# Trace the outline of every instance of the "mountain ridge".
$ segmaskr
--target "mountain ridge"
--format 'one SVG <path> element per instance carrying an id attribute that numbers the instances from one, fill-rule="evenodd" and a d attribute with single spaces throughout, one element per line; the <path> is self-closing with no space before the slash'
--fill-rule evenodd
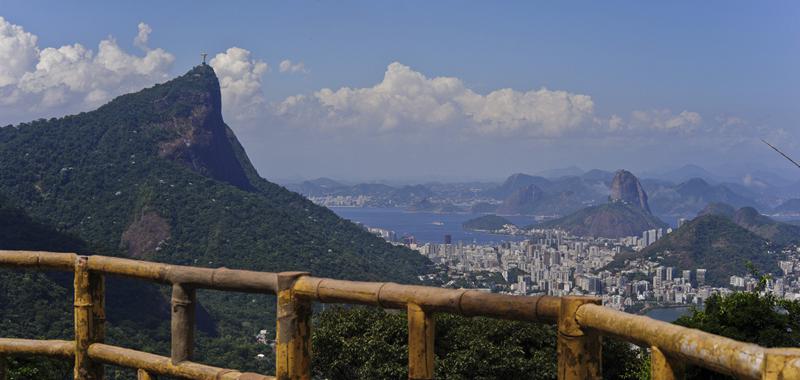
<path id="1" fill-rule="evenodd" d="M 545 222 L 535 228 L 561 228 L 574 235 L 613 238 L 617 238 L 629 236 L 639 236 L 642 232 L 650 229 L 667 227 L 666 224 L 650 213 L 647 202 L 647 194 L 635 176 L 626 170 L 618 170 L 612 181 L 612 191 L 609 197 L 610 203 L 584 208 L 563 217 Z"/>
<path id="2" fill-rule="evenodd" d="M 769 241 L 742 227 L 726 216 L 713 214 L 706 214 L 693 219 L 643 250 L 641 256 L 658 262 L 662 265 L 684 269 L 703 268 L 707 270 L 706 278 L 709 283 L 715 286 L 728 286 L 728 276 L 736 274 L 741 275 L 748 273 L 747 263 L 753 263 L 757 269 L 763 273 L 775 273 L 779 270 L 776 258 L 766 252 L 774 249 Z"/>
<path id="3" fill-rule="evenodd" d="M 389 244 L 329 210 L 260 177 L 234 133 L 222 120 L 217 78 L 210 66 L 199 66 L 170 81 L 115 99 L 94 111 L 0 128 L 0 196 L 43 228 L 30 231 L 51 231 L 78 239 L 82 252 L 201 267 L 228 267 L 270 272 L 301 270 L 325 277 L 415 283 L 431 262 L 410 249 Z M 211 330 L 198 330 L 198 360 L 209 364 L 260 372 L 267 370 L 268 364 L 251 360 L 261 348 L 251 338 L 261 329 L 275 328 L 274 309 L 251 306 L 275 304 L 274 297 L 268 295 L 203 292 L 199 316 L 208 315 Z M 123 316 L 119 325 L 130 329 L 109 337 L 125 346 L 148 346 L 163 354 L 164 336 L 168 336 L 168 301 L 156 286 L 154 292 L 138 294 L 132 290 L 140 288 L 108 281 L 108 316 Z M 26 294 L 32 299 L 43 296 L 25 288 L 13 273 L 0 273 L 0 283 L 9 295 Z M 125 300 L 138 298 L 137 305 L 153 305 L 151 319 L 136 320 Z M 4 313 L 4 321 L 16 326 L 25 325 L 27 315 Z M 48 327 L 37 323 L 19 333 L 34 334 Z M 13 223 L 0 224 L 7 233 L 14 233 Z M 123 297 L 111 297 L 119 290 L 134 293 Z M 13 247 L 7 239 L 0 242 L 0 248 Z M 12 299 L 3 305 L 16 304 L 23 299 Z M 229 355 L 225 352 L 247 353 L 242 355 Z"/>

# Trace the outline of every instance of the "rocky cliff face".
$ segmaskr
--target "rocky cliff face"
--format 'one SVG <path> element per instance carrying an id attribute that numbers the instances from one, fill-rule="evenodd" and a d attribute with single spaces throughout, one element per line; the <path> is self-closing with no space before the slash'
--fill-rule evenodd
<path id="1" fill-rule="evenodd" d="M 237 159 L 233 145 L 238 143 L 233 133 L 223 121 L 221 110 L 221 96 L 219 84 L 211 67 L 206 65 L 196 67 L 184 76 L 176 80 L 177 82 L 186 81 L 187 85 L 182 91 L 167 92 L 163 98 L 155 100 L 153 105 L 163 120 L 155 124 L 156 127 L 162 128 L 172 133 L 159 143 L 159 156 L 179 162 L 199 173 L 230 184 L 245 190 L 253 190 L 252 185 L 248 179 L 243 164 Z M 174 110 L 165 105 L 185 104 L 184 110 Z"/>
<path id="2" fill-rule="evenodd" d="M 506 215 L 521 214 L 532 214 L 540 202 L 542 201 L 544 194 L 542 190 L 538 186 L 531 184 L 515 191 L 507 198 L 506 198 L 501 206 L 497 209 L 497 213 Z"/>
<path id="3" fill-rule="evenodd" d="M 650 213 L 650 209 L 647 200 L 647 195 L 644 189 L 640 183 L 637 177 L 627 170 L 620 170 L 616 172 L 611 184 L 610 199 L 613 202 L 622 202 L 637 207 Z"/>
<path id="4" fill-rule="evenodd" d="M 382 278 L 412 282 L 429 261 L 417 253 L 389 245 L 355 225 L 339 218 L 329 210 L 258 176 L 241 145 L 222 117 L 220 85 L 212 67 L 201 65 L 174 79 L 138 92 L 120 96 L 96 110 L 62 118 L 37 121 L 0 129 L 0 192 L 34 218 L 87 241 L 96 253 L 122 255 L 177 264 L 198 264 L 246 268 L 254 270 L 312 270 L 315 274 L 357 279 Z"/>

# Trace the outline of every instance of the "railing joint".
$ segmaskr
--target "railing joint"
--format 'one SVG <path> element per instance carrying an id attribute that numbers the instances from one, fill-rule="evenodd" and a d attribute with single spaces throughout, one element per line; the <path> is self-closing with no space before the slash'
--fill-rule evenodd
<path id="1" fill-rule="evenodd" d="M 597 331 L 581 328 L 576 318 L 577 311 L 583 304 L 601 304 L 601 299 L 595 297 L 561 296 L 557 330 L 558 380 L 602 379 L 602 343 L 601 336 Z"/>
<path id="2" fill-rule="evenodd" d="M 276 349 L 276 377 L 280 380 L 311 379 L 310 365 L 311 361 L 311 333 L 310 329 L 312 308 L 310 300 L 299 297 L 295 291 L 294 286 L 299 278 L 311 275 L 307 272 L 282 272 L 277 275 Z"/>

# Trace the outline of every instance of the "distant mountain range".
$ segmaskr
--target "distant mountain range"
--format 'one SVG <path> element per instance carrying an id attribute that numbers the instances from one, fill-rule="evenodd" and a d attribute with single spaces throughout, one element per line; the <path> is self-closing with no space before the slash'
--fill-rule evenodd
<path id="1" fill-rule="evenodd" d="M 324 205 L 324 197 L 365 197 L 358 205 L 368 207 L 397 207 L 418 211 L 492 213 L 506 215 L 564 216 L 587 207 L 606 203 L 612 191 L 613 172 L 597 169 L 582 172 L 577 166 L 541 172 L 537 175 L 514 173 L 501 183 L 430 183 L 402 186 L 391 186 L 383 184 L 369 184 L 347 185 L 325 178 L 286 185 L 290 189 L 315 198 Z M 722 202 L 738 207 L 751 207 L 768 215 L 800 216 L 800 182 L 793 182 L 764 170 L 751 170 L 740 178 L 723 177 L 696 165 L 687 165 L 667 172 L 653 173 L 648 177 L 639 179 L 641 187 L 648 195 L 647 203 L 652 214 L 664 220 L 692 217 L 710 203 Z M 430 207 L 418 207 L 421 202 Z"/>
<path id="2" fill-rule="evenodd" d="M 780 215 L 800 215 L 800 199 L 795 198 L 791 199 L 785 201 L 778 206 L 773 209 L 772 213 Z"/>
<path id="3" fill-rule="evenodd" d="M 640 236 L 642 232 L 650 229 L 667 227 L 666 224 L 651 214 L 647 200 L 647 194 L 638 180 L 633 174 L 625 170 L 619 170 L 615 175 L 610 186 L 612 190 L 609 196 L 609 203 L 585 208 L 561 218 L 542 223 L 535 227 L 542 228 L 557 228 L 562 229 L 574 235 L 613 238 L 629 236 Z"/>
<path id="4" fill-rule="evenodd" d="M 653 212 L 658 215 L 687 216 L 694 215 L 710 203 L 722 202 L 738 207 L 748 206 L 763 209 L 767 208 L 754 200 L 735 192 L 725 185 L 712 185 L 700 178 L 693 178 L 676 185 L 666 184 L 657 185 L 652 183 L 647 186 L 647 190 L 650 195 L 650 202 Z"/>

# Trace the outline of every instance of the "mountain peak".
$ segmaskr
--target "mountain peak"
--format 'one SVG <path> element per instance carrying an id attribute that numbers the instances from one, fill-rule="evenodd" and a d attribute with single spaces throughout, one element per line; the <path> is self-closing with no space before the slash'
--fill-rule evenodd
<path id="1" fill-rule="evenodd" d="M 185 74 L 162 84 L 120 97 L 94 112 L 110 111 L 129 115 L 128 120 L 135 120 L 135 127 L 149 130 L 157 137 L 155 141 L 158 157 L 185 165 L 194 171 L 217 180 L 231 184 L 244 190 L 252 190 L 253 187 L 248 177 L 248 172 L 255 172 L 233 132 L 224 122 L 222 117 L 221 94 L 219 81 L 213 69 L 207 65 L 199 65 L 194 67 Z"/>
<path id="2" fill-rule="evenodd" d="M 712 215 L 719 215 L 731 218 L 736 213 L 736 209 L 732 206 L 728 204 L 721 202 L 711 202 L 697 214 L 697 216 Z"/>
<path id="3" fill-rule="evenodd" d="M 610 200 L 613 202 L 622 202 L 640 208 L 650 214 L 649 206 L 647 200 L 647 194 L 636 176 L 626 170 L 622 169 L 617 171 L 612 181 L 611 187 Z"/>
<path id="4" fill-rule="evenodd" d="M 534 184 L 531 184 L 516 190 L 504 200 L 502 205 L 497 210 L 498 213 L 507 215 L 514 214 L 529 214 L 533 212 L 535 208 L 542 200 L 544 193 L 539 187 Z"/>

